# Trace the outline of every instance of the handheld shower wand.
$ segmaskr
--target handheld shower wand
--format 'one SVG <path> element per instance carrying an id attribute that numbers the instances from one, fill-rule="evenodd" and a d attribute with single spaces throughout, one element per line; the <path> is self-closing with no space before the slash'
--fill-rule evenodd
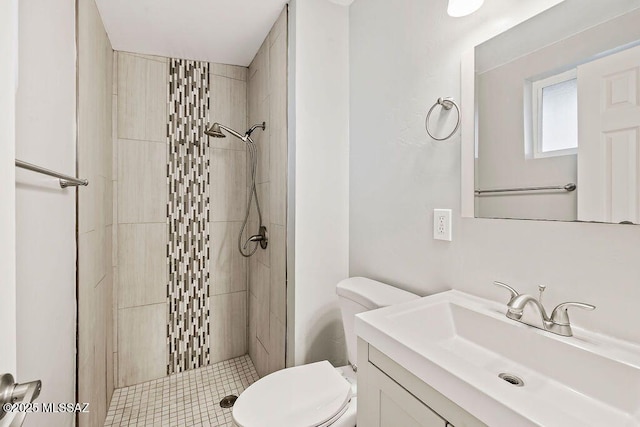
<path id="1" fill-rule="evenodd" d="M 256 252 L 258 247 L 266 249 L 268 245 L 267 229 L 262 222 L 262 214 L 256 188 L 257 150 L 256 144 L 251 138 L 251 134 L 258 128 L 266 131 L 266 121 L 253 126 L 245 132 L 244 136 L 238 132 L 222 124 L 215 123 L 207 129 L 204 133 L 209 136 L 216 138 L 224 138 L 227 136 L 222 132 L 225 131 L 246 143 L 250 158 L 251 170 L 251 178 L 250 195 L 243 223 L 238 238 L 238 251 L 245 257 L 250 257 Z M 259 222 L 259 230 L 257 234 L 251 236 L 242 244 L 242 237 L 248 221 L 251 205 L 254 198 L 255 199 Z M 250 252 L 244 252 L 251 241 L 257 244 L 253 248 Z"/>

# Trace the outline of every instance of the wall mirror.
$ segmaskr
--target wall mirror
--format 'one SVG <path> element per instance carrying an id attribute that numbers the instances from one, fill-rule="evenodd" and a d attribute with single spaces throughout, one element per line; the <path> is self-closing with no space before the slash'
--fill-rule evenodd
<path id="1" fill-rule="evenodd" d="M 475 47 L 473 58 L 473 89 L 463 81 L 463 90 L 472 91 L 471 99 L 475 105 L 475 123 L 469 122 L 466 128 L 474 137 L 474 211 L 476 217 L 624 223 L 640 223 L 640 0 L 604 0 L 598 1 L 567 0 Z"/>

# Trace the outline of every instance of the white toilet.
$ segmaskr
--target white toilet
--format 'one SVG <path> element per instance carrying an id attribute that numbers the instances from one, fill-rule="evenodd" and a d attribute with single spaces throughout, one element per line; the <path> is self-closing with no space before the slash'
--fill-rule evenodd
<path id="1" fill-rule="evenodd" d="M 353 368 L 357 362 L 357 338 L 354 330 L 355 314 L 420 298 L 419 296 L 367 278 L 355 277 L 340 282 L 337 286 L 348 353 L 349 365 L 335 368 L 327 361 L 309 364 L 285 369 L 266 376 L 248 387 L 238 398 L 233 408 L 233 421 L 237 427 L 352 427 L 356 426 L 357 392 L 356 375 Z"/>

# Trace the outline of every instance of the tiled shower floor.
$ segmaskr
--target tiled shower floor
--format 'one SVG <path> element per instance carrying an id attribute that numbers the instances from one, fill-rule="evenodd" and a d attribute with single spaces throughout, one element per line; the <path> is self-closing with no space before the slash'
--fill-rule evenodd
<path id="1" fill-rule="evenodd" d="M 132 386 L 115 390 L 113 395 L 104 426 L 108 427 L 121 426 L 140 426 L 219 427 L 231 427 L 232 423 L 231 409 L 224 409 L 219 406 L 219 401 L 227 395 L 233 394 L 238 395 L 259 378 L 249 356 L 243 356 L 209 366 Z"/>

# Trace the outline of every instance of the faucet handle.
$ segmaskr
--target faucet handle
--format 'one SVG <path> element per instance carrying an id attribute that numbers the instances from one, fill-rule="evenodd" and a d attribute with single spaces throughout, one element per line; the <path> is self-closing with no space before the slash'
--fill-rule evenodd
<path id="1" fill-rule="evenodd" d="M 575 307 L 591 311 L 597 307 L 591 304 L 576 302 L 566 302 L 560 304 L 556 307 L 554 309 L 551 316 L 551 321 L 556 324 L 561 325 L 569 325 L 570 323 L 568 313 L 568 308 Z"/>
<path id="2" fill-rule="evenodd" d="M 497 286 L 501 287 L 509 291 L 511 295 L 511 300 L 512 300 L 520 295 L 515 289 L 508 285 L 502 282 L 496 281 L 494 281 L 493 284 Z"/>

